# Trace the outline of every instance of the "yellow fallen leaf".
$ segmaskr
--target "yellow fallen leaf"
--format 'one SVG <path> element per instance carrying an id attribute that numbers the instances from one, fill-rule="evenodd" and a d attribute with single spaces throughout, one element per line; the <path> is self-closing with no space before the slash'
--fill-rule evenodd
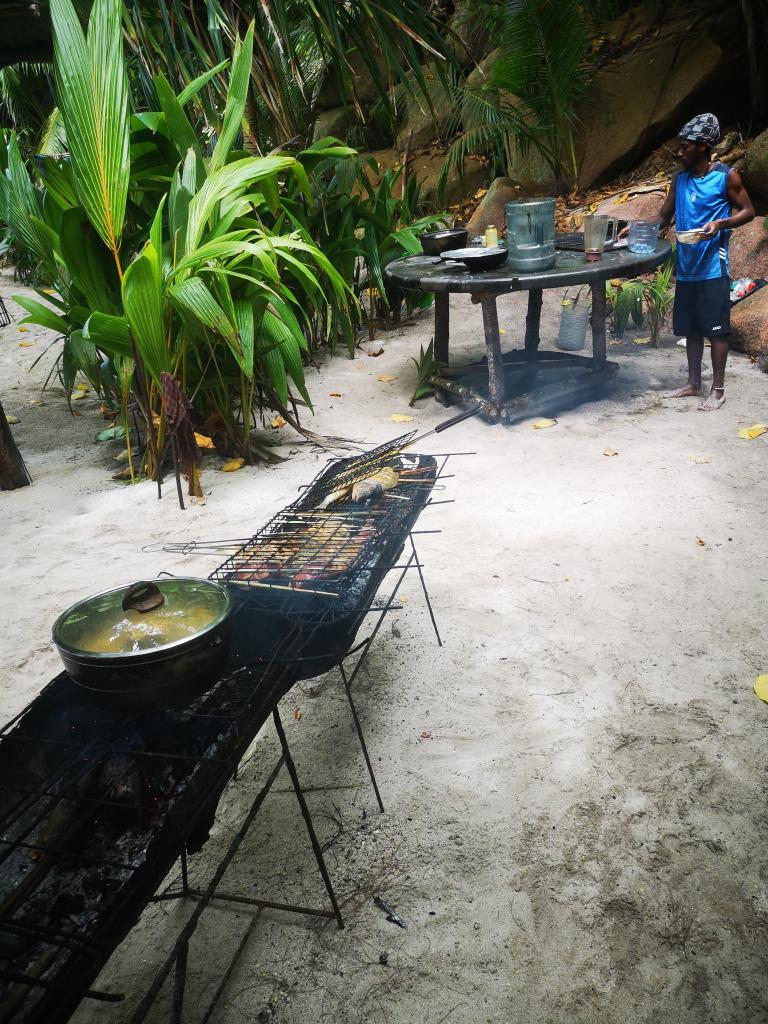
<path id="1" fill-rule="evenodd" d="M 271 424 L 272 429 L 280 429 L 286 425 L 286 421 L 282 416 L 278 414 L 272 419 Z"/>
<path id="2" fill-rule="evenodd" d="M 216 449 L 212 438 L 195 432 L 195 439 L 199 447 L 203 449 Z"/>
<path id="3" fill-rule="evenodd" d="M 638 338 L 634 339 L 634 343 L 638 345 L 648 345 L 651 341 L 650 335 L 646 337 Z"/>
<path id="4" fill-rule="evenodd" d="M 27 333 L 29 329 L 25 326 L 19 326 L 17 330 L 21 333 Z"/>
<path id="5" fill-rule="evenodd" d="M 614 456 L 618 456 L 619 452 L 607 446 L 603 451 L 603 455 L 609 457 Z"/>
<path id="6" fill-rule="evenodd" d="M 11 425 L 20 423 L 20 421 L 18 417 L 9 414 L 6 418 L 7 422 Z"/>
<path id="7" fill-rule="evenodd" d="M 343 397 L 343 393 L 334 392 L 330 392 L 332 393 L 329 393 L 329 397 L 332 397 L 339 398 Z"/>
<path id="8" fill-rule="evenodd" d="M 505 329 L 499 329 L 499 333 L 500 335 L 504 335 L 507 333 Z"/>
<path id="9" fill-rule="evenodd" d="M 753 690 L 758 697 L 765 702 L 768 703 L 768 674 L 763 674 L 758 676 L 753 686 Z"/>
<path id="10" fill-rule="evenodd" d="M 409 598 L 406 596 L 399 596 L 398 601 L 402 604 L 406 604 L 409 602 Z"/>
<path id="11" fill-rule="evenodd" d="M 160 426 L 161 418 L 160 414 L 156 413 L 152 413 L 152 420 L 153 426 L 158 427 Z"/>
<path id="12" fill-rule="evenodd" d="M 18 347 L 32 347 L 33 343 L 28 341 L 24 341 L 20 343 L 18 343 Z"/>
<path id="13" fill-rule="evenodd" d="M 744 439 L 755 439 L 768 431 L 768 426 L 761 424 L 754 424 L 753 426 L 746 428 L 740 428 L 738 431 L 738 437 Z"/>
<path id="14" fill-rule="evenodd" d="M 399 378 L 393 375 L 385 374 L 377 376 L 377 380 L 381 382 L 386 382 L 386 383 L 395 381 Z"/>
<path id="15" fill-rule="evenodd" d="M 696 544 L 699 546 L 705 546 L 705 542 L 702 538 L 698 537 L 696 539 Z"/>
<path id="16" fill-rule="evenodd" d="M 537 430 L 544 429 L 551 427 L 557 424 L 557 419 L 539 419 L 532 424 L 532 428 Z"/>
<path id="17" fill-rule="evenodd" d="M 390 416 L 390 420 L 400 423 L 411 422 L 414 417 L 409 415 L 397 414 L 393 414 Z"/>
<path id="18" fill-rule="evenodd" d="M 71 400 L 74 401 L 81 401 L 87 397 L 87 393 L 84 391 L 77 391 L 72 393 Z"/>
<path id="19" fill-rule="evenodd" d="M 711 458 L 707 456 L 701 455 L 691 455 L 690 460 L 696 464 L 704 464 L 711 463 Z"/>
<path id="20" fill-rule="evenodd" d="M 44 403 L 42 399 L 33 399 L 28 402 L 29 405 L 43 405 Z"/>
<path id="21" fill-rule="evenodd" d="M 242 468 L 245 461 L 243 457 L 239 457 L 226 461 L 222 467 L 222 472 L 235 472 Z"/>
<path id="22" fill-rule="evenodd" d="M 618 346 L 623 344 L 623 341 L 620 339 L 609 339 L 608 341 L 608 345 L 613 346 Z"/>
<path id="23" fill-rule="evenodd" d="M 82 382 L 75 385 L 73 389 L 74 391 L 87 392 L 91 389 L 88 384 Z"/>

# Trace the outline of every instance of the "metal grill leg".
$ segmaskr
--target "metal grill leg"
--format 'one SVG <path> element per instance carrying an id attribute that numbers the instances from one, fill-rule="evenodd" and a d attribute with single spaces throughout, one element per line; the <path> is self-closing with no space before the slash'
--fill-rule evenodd
<path id="1" fill-rule="evenodd" d="M 316 835 L 308 807 L 299 781 L 295 765 L 292 759 L 283 728 L 278 709 L 273 710 L 273 719 L 280 742 L 285 761 L 308 833 L 315 857 L 329 897 L 338 926 L 341 930 L 345 927 L 335 894 L 319 842 Z"/>
<path id="2" fill-rule="evenodd" d="M 186 983 L 187 964 L 189 947 L 188 939 L 184 938 L 178 945 L 176 953 L 176 961 L 173 996 L 171 1012 L 171 1024 L 183 1024 L 183 1006 Z"/>
<path id="3" fill-rule="evenodd" d="M 339 667 L 358 737 L 361 746 L 380 811 L 384 813 L 384 807 L 378 787 L 377 782 L 367 748 L 358 714 L 353 700 L 349 682 L 342 663 Z"/>
<path id="4" fill-rule="evenodd" d="M 427 589 L 421 566 L 415 546 L 413 535 L 409 532 L 409 537 L 421 585 L 429 613 L 438 644 L 442 648 L 442 642 Z"/>

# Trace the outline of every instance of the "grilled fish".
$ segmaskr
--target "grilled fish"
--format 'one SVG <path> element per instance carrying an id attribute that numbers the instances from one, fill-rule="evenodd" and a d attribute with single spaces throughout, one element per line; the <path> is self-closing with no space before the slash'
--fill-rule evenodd
<path id="1" fill-rule="evenodd" d="M 369 477 L 355 483 L 352 488 L 351 496 L 353 501 L 362 501 L 376 496 L 387 490 L 395 487 L 399 481 L 399 474 L 393 467 L 383 467 Z"/>

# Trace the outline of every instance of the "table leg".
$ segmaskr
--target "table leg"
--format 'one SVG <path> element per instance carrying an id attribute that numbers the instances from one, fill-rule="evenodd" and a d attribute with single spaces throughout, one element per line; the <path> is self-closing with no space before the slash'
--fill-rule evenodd
<path id="1" fill-rule="evenodd" d="M 496 295 L 484 295 L 481 299 L 485 338 L 488 355 L 489 395 L 490 401 L 500 408 L 505 399 L 505 387 L 504 368 L 502 360 L 496 300 Z"/>
<path id="2" fill-rule="evenodd" d="M 525 343 L 525 351 L 530 354 L 535 353 L 538 349 L 540 342 L 540 323 L 543 295 L 543 289 L 534 288 L 529 290 L 528 301 L 528 308 L 526 318 Z"/>
<path id="3" fill-rule="evenodd" d="M 449 292 L 434 292 L 435 311 L 434 324 L 434 336 L 433 353 L 435 360 L 440 362 L 447 366 L 449 362 Z"/>
<path id="4" fill-rule="evenodd" d="M 592 299 L 592 347 L 593 371 L 604 370 L 607 359 L 606 348 L 606 312 L 607 308 L 605 282 L 601 280 L 595 282 L 591 285 Z"/>

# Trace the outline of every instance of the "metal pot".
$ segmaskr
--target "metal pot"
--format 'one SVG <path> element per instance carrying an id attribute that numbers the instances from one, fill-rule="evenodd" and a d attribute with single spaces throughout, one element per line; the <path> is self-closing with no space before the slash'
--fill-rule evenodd
<path id="1" fill-rule="evenodd" d="M 228 660 L 231 636 L 231 599 L 227 589 L 209 580 L 180 577 L 170 577 L 104 592 L 73 605 L 58 618 L 53 626 L 52 637 L 69 676 L 100 706 L 113 710 L 137 711 L 154 710 L 187 705 L 215 684 Z M 103 652 L 90 649 L 84 637 L 88 628 L 102 623 L 141 622 L 141 615 L 156 608 L 164 604 L 163 614 L 175 618 L 182 617 L 194 606 L 202 608 L 201 615 L 211 612 L 204 624 L 181 638 L 136 650 Z"/>
<path id="2" fill-rule="evenodd" d="M 446 229 L 442 230 L 424 233 L 419 236 L 423 251 L 427 254 L 435 256 L 441 255 L 445 250 L 463 247 L 467 245 L 468 232 L 464 229 Z"/>

